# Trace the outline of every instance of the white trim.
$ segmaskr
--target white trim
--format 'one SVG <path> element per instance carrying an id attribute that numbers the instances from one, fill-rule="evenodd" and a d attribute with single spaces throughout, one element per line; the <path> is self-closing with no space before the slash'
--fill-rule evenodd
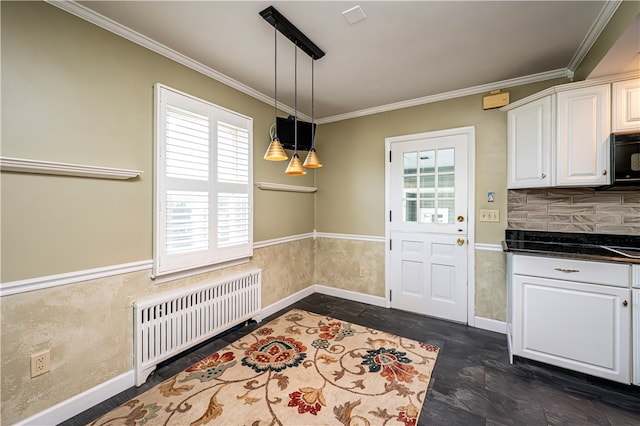
<path id="1" fill-rule="evenodd" d="M 559 69 L 506 80 L 471 87 L 423 97 L 352 112 L 336 115 L 315 120 L 317 124 L 323 124 L 355 118 L 426 104 L 489 92 L 493 90 L 508 88 L 527 84 L 559 78 L 568 78 L 568 69 Z"/>
<path id="2" fill-rule="evenodd" d="M 134 386 L 134 372 L 131 370 L 72 397 L 15 424 L 16 426 L 39 425 L 51 425 L 58 424 L 116 395 L 121 392 Z"/>
<path id="3" fill-rule="evenodd" d="M 606 3 L 598 18 L 583 41 L 567 68 L 553 70 L 521 77 L 494 82 L 463 89 L 447 92 L 337 115 L 316 119 L 316 124 L 323 124 L 385 112 L 472 95 L 489 92 L 493 90 L 517 86 L 559 78 L 573 78 L 574 71 L 587 53 L 620 4 L 621 0 L 613 0 Z M 274 99 L 195 60 L 100 14 L 74 1 L 67 1 L 45 0 L 52 5 L 163 56 L 239 91 L 270 105 L 274 105 Z M 290 114 L 294 114 L 294 109 L 288 106 L 278 102 L 278 108 Z M 297 115 L 304 120 L 311 121 L 310 117 L 298 110 Z"/>
<path id="4" fill-rule="evenodd" d="M 127 27 L 100 14 L 74 1 L 44 0 L 48 3 L 63 10 L 141 46 L 213 79 L 272 106 L 274 105 L 274 100 L 270 97 L 199 62 L 192 59 L 185 55 L 162 44 Z M 297 112 L 292 108 L 279 102 L 279 109 L 290 114 Z M 298 117 L 309 122 L 312 118 L 297 110 Z"/>
<path id="5" fill-rule="evenodd" d="M 503 249 L 501 245 L 497 244 L 480 243 L 476 243 L 474 246 L 475 250 L 486 251 L 490 251 L 503 252 Z"/>
<path id="6" fill-rule="evenodd" d="M 282 191 L 291 192 L 310 193 L 314 193 L 319 189 L 315 187 L 298 186 L 274 183 L 264 182 L 256 182 L 255 184 L 258 188 L 262 190 Z"/>
<path id="7" fill-rule="evenodd" d="M 151 270 L 152 264 L 151 260 L 140 261 L 104 267 L 73 272 L 15 281 L 0 284 L 0 297 L 38 290 L 86 281 L 99 279 L 116 275 L 142 271 Z"/>
<path id="8" fill-rule="evenodd" d="M 336 234 L 332 233 L 316 232 L 315 235 L 316 238 L 325 238 L 340 239 L 344 239 L 362 241 L 381 242 L 385 242 L 385 236 L 369 236 L 365 235 L 345 234 Z"/>
<path id="9" fill-rule="evenodd" d="M 146 260 L 109 266 L 39 277 L 0 283 L 0 297 L 18 294 L 26 292 L 67 285 L 85 281 L 95 280 L 117 275 L 149 270 L 149 279 L 154 279 L 151 275 L 153 260 Z M 210 267 L 198 268 L 195 272 L 191 271 L 155 277 L 155 283 L 159 284 L 188 276 L 207 272 L 232 266 L 248 263 L 249 259 L 243 259 L 236 261 Z M 262 248 L 315 237 L 313 233 L 307 233 L 253 243 L 253 249 Z"/>
<path id="10" fill-rule="evenodd" d="M 186 56 L 162 44 L 73 1 L 63 1 L 45 0 L 50 4 L 128 40 L 198 72 L 270 105 L 275 104 L 272 98 Z M 550 71 L 473 87 L 381 106 L 319 119 L 315 119 L 317 124 L 322 124 L 415 106 L 470 95 L 489 92 L 493 90 L 564 77 L 568 75 L 568 69 L 559 69 Z M 294 109 L 279 102 L 279 109 L 294 115 Z M 311 118 L 298 111 L 298 117 L 310 122 Z"/>
<path id="11" fill-rule="evenodd" d="M 17 426 L 52 424 L 58 424 L 116 395 L 121 392 L 134 386 L 135 375 L 133 369 L 72 397 L 22 421 L 16 422 Z M 274 314 L 315 293 L 323 294 L 357 302 L 383 307 L 387 307 L 387 302 L 385 298 L 332 287 L 323 285 L 315 284 L 297 292 L 266 307 L 261 309 L 261 315 L 262 319 Z M 506 323 L 496 320 L 479 317 L 475 317 L 475 327 L 504 334 L 506 333 Z"/>
<path id="12" fill-rule="evenodd" d="M 313 294 L 315 286 L 312 285 L 293 294 L 270 305 L 266 307 L 261 309 L 261 315 L 262 321 L 269 316 L 287 308 L 297 302 Z"/>
<path id="13" fill-rule="evenodd" d="M 246 264 L 250 262 L 251 256 L 243 258 L 204 266 L 180 271 L 156 275 L 151 274 L 150 279 L 157 285 L 172 281 L 210 272 L 235 266 Z"/>
<path id="14" fill-rule="evenodd" d="M 474 327 L 477 328 L 503 334 L 506 334 L 506 322 L 496 320 L 487 318 L 481 317 L 476 316 L 474 323 L 475 323 Z"/>
<path id="15" fill-rule="evenodd" d="M 622 74 L 614 75 L 574 82 L 553 86 L 509 104 L 500 108 L 499 111 L 508 111 L 544 97 L 550 95 L 565 91 L 583 88 L 590 87 L 602 84 L 611 84 L 616 82 L 634 79 L 640 77 L 640 71 L 632 71 Z"/>
<path id="16" fill-rule="evenodd" d="M 254 249 L 267 247 L 282 244 L 310 238 L 314 238 L 314 233 L 307 233 L 305 234 L 301 234 L 284 237 L 268 240 L 258 242 L 254 242 L 253 247 Z"/>
<path id="17" fill-rule="evenodd" d="M 0 157 L 0 170 L 4 172 L 12 172 L 68 176 L 98 178 L 123 180 L 130 179 L 137 177 L 144 172 L 137 170 L 123 169 L 94 166 L 46 161 L 7 157 Z"/>
<path id="18" fill-rule="evenodd" d="M 581 44 L 571 60 L 567 68 L 572 74 L 579 66 L 593 46 L 604 29 L 622 2 L 622 0 L 608 0 L 605 4 L 596 20 L 583 40 Z"/>
<path id="19" fill-rule="evenodd" d="M 383 297 L 370 295 L 362 293 L 337 288 L 323 285 L 316 284 L 313 289 L 318 293 L 363 303 L 381 307 L 387 307 L 387 300 Z"/>

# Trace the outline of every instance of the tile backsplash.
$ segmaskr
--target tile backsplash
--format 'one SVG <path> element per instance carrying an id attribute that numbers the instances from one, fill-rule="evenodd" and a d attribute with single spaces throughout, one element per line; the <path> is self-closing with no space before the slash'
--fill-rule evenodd
<path id="1" fill-rule="evenodd" d="M 508 229 L 534 230 L 545 231 L 601 233 L 612 234 L 640 235 L 640 191 L 598 191 L 588 188 L 543 188 L 539 189 L 520 189 L 508 190 L 508 204 L 507 213 Z"/>

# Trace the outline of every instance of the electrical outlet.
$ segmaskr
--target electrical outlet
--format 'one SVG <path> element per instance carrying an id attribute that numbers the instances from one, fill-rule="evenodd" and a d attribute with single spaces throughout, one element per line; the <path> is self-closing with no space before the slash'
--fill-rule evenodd
<path id="1" fill-rule="evenodd" d="M 481 209 L 480 212 L 480 222 L 499 222 L 499 210 L 485 210 Z"/>
<path id="2" fill-rule="evenodd" d="M 31 356 L 31 377 L 33 378 L 51 371 L 50 370 L 51 368 L 50 356 L 50 352 L 48 349 L 47 351 L 32 355 Z"/>
<path id="3" fill-rule="evenodd" d="M 366 268 L 364 266 L 360 266 L 359 272 L 359 276 L 361 277 L 365 277 L 366 275 Z"/>

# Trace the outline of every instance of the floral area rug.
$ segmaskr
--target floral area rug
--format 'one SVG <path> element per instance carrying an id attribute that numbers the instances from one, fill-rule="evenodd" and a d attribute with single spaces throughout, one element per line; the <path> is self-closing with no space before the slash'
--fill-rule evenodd
<path id="1" fill-rule="evenodd" d="M 96 420 L 92 425 L 252 425 L 416 425 L 438 353 L 438 347 L 302 310 L 292 310 L 199 362 L 179 374 L 133 399 Z"/>

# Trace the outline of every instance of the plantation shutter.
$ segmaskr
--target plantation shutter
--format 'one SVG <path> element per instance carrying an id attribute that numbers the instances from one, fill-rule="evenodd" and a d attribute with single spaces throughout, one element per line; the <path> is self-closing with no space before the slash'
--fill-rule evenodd
<path id="1" fill-rule="evenodd" d="M 159 275 L 217 264 L 252 256 L 252 172 L 251 168 L 252 120 L 248 118 L 160 85 L 156 85 L 156 213 L 154 217 L 154 274 Z"/>

